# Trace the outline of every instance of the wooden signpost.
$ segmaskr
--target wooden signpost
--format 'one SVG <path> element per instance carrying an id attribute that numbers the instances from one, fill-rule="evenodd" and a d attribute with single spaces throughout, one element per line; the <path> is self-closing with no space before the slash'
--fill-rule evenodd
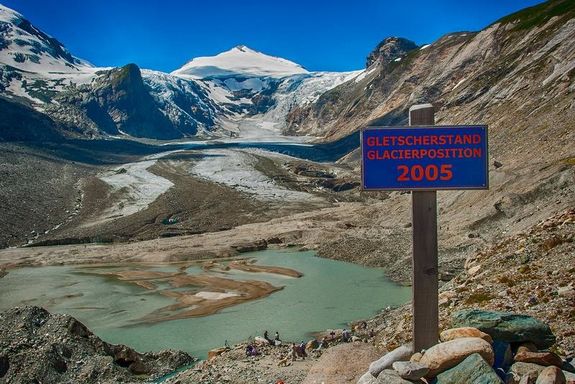
<path id="1" fill-rule="evenodd" d="M 454 189 L 488 189 L 488 173 L 487 126 L 434 126 L 434 107 L 430 104 L 413 105 L 409 111 L 409 127 L 368 127 L 362 130 L 361 139 L 362 161 L 362 189 L 367 190 L 412 190 L 413 258 L 413 288 L 412 292 L 413 328 L 413 342 L 415 351 L 429 348 L 437 343 L 439 331 L 438 300 L 438 252 L 437 229 L 437 204 L 436 191 Z"/>

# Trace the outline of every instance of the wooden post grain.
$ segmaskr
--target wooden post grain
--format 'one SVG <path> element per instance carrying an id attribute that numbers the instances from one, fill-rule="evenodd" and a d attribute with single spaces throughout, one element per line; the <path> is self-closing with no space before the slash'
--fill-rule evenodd
<path id="1" fill-rule="evenodd" d="M 438 305 L 438 260 L 437 225 L 437 206 L 436 191 L 412 191 L 413 253 L 413 287 L 412 291 L 413 321 L 413 335 L 414 351 L 420 351 L 435 345 L 438 341 L 439 326 Z M 409 125 L 434 125 L 434 107 L 430 104 L 413 105 L 409 111 Z"/>

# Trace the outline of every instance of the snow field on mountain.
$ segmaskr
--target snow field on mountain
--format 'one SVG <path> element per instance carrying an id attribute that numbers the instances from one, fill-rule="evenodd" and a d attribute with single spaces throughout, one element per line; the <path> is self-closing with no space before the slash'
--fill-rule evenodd
<path id="1" fill-rule="evenodd" d="M 244 46 L 237 46 L 228 51 L 219 54 L 215 56 L 195 58 L 176 71 L 171 73 L 179 76 L 188 76 L 194 78 L 226 77 L 232 74 L 247 74 L 252 77 L 263 76 L 280 78 L 297 74 L 304 74 L 309 72 L 297 64 L 288 60 L 276 57 L 269 56 Z"/>

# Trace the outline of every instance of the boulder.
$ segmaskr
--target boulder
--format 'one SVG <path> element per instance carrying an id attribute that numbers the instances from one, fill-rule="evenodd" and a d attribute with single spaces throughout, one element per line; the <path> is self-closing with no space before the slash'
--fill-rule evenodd
<path id="1" fill-rule="evenodd" d="M 562 367 L 563 363 L 562 359 L 559 356 L 552 352 L 539 352 L 535 350 L 528 345 L 521 345 L 518 349 L 514 359 L 517 362 L 533 363 L 544 366 L 553 366 Z"/>
<path id="2" fill-rule="evenodd" d="M 377 378 L 373 376 L 370 372 L 366 372 L 365 374 L 360 377 L 356 384 L 377 384 Z"/>
<path id="3" fill-rule="evenodd" d="M 436 384 L 502 384 L 501 380 L 491 367 L 483 358 L 480 354 L 476 353 L 470 355 L 459 364 L 441 373 L 437 377 Z"/>
<path id="4" fill-rule="evenodd" d="M 557 340 L 548 325 L 530 316 L 503 312 L 496 312 L 473 309 L 458 311 L 453 316 L 453 327 L 474 327 L 488 334 L 495 340 L 499 340 L 512 343 L 533 342 L 538 348 L 543 349 L 551 347 Z"/>
<path id="5" fill-rule="evenodd" d="M 149 367 L 148 367 L 141 361 L 136 361 L 132 363 L 131 363 L 129 367 L 127 368 L 134 374 L 139 375 L 148 374 L 150 371 Z"/>
<path id="6" fill-rule="evenodd" d="M 490 343 L 493 343 L 492 337 L 487 334 L 474 327 L 462 327 L 458 328 L 454 328 L 445 330 L 440 334 L 440 340 L 443 342 L 449 341 L 457 338 L 468 337 L 477 337 L 481 338 Z"/>
<path id="7" fill-rule="evenodd" d="M 428 373 L 429 369 L 428 367 L 422 364 L 415 362 L 397 361 L 392 364 L 394 370 L 398 373 L 401 378 L 409 380 L 418 380 L 424 377 Z"/>
<path id="8" fill-rule="evenodd" d="M 566 378 L 564 374 L 560 368 L 553 366 L 548 366 L 542 370 L 537 379 L 535 384 L 566 384 Z"/>
<path id="9" fill-rule="evenodd" d="M 382 371 L 381 371 L 377 378 L 377 384 L 413 384 L 413 381 L 411 381 L 401 378 L 397 372 L 395 370 L 391 369 L 387 369 Z"/>
<path id="10" fill-rule="evenodd" d="M 471 338 L 461 338 L 438 344 L 426 350 L 419 363 L 426 365 L 430 370 L 426 376 L 428 378 L 432 378 L 444 371 L 455 366 L 472 354 L 477 353 L 481 355 L 491 366 L 494 361 L 494 353 L 490 344 L 481 338 L 469 337 Z"/>
<path id="11" fill-rule="evenodd" d="M 397 361 L 408 361 L 413 353 L 413 346 L 410 344 L 406 344 L 401 346 L 386 354 L 379 359 L 371 363 L 369 367 L 369 371 L 373 376 L 378 377 L 379 373 L 385 369 L 391 368 L 393 363 Z"/>

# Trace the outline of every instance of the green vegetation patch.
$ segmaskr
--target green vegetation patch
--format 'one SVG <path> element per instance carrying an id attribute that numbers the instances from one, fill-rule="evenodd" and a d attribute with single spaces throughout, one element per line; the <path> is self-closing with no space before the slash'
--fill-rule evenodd
<path id="1" fill-rule="evenodd" d="M 558 16 L 568 18 L 575 16 L 575 1 L 571 0 L 553 0 L 531 7 L 522 10 L 507 16 L 497 21 L 498 22 L 503 24 L 512 23 L 517 23 L 513 29 L 513 31 L 517 31 L 529 29 L 543 24 L 553 17 Z"/>

